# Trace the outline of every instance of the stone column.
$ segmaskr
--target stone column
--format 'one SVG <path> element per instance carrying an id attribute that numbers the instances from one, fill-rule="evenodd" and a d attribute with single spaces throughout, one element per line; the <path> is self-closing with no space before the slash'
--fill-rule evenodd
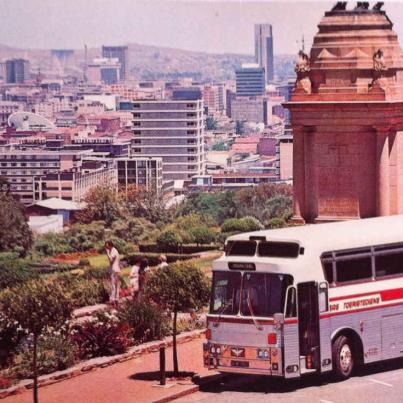
<path id="1" fill-rule="evenodd" d="M 389 159 L 389 137 L 390 127 L 376 127 L 376 188 L 377 210 L 377 216 L 385 216 L 390 214 L 390 182 Z"/>
<path id="2" fill-rule="evenodd" d="M 302 127 L 294 127 L 293 130 L 293 216 L 292 220 L 296 223 L 305 223 L 305 148 L 305 134 Z"/>
<path id="3" fill-rule="evenodd" d="M 318 184 L 317 165 L 315 148 L 316 138 L 316 127 L 304 127 L 304 148 L 305 152 L 304 156 L 305 166 L 305 178 L 304 182 L 305 192 L 305 209 L 304 218 L 306 222 L 313 223 L 318 215 L 318 190 L 317 192 Z"/>

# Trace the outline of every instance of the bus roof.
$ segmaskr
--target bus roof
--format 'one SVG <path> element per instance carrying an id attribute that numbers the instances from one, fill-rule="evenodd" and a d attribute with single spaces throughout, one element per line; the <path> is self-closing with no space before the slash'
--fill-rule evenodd
<path id="1" fill-rule="evenodd" d="M 229 237 L 226 241 L 249 240 L 249 236 L 265 236 L 267 241 L 277 241 L 298 242 L 300 246 L 305 248 L 305 253 L 311 255 L 312 251 L 314 254 L 337 250 L 363 247 L 380 244 L 394 243 L 403 241 L 403 215 L 389 216 L 329 223 L 307 225 L 291 227 L 280 229 L 266 230 L 239 234 Z"/>
<path id="2" fill-rule="evenodd" d="M 365 219 L 291 227 L 280 229 L 258 231 L 240 234 L 229 237 L 226 241 L 246 241 L 252 236 L 261 238 L 265 237 L 266 241 L 295 242 L 304 248 L 302 254 L 295 258 L 262 257 L 257 255 L 251 256 L 223 255 L 213 262 L 213 270 L 229 270 L 229 262 L 249 262 L 254 264 L 257 272 L 262 271 L 269 271 L 275 273 L 287 273 L 292 275 L 296 282 L 305 281 L 319 281 L 324 280 L 324 275 L 320 257 L 325 252 L 366 247 L 370 246 L 403 242 L 403 215 L 390 216 Z"/>

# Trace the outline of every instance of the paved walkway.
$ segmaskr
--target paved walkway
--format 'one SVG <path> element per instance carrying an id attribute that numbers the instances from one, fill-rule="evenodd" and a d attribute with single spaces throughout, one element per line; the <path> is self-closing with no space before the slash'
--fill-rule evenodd
<path id="1" fill-rule="evenodd" d="M 174 387 L 164 388 L 152 386 L 158 384 L 156 371 L 159 367 L 159 353 L 150 353 L 134 359 L 76 377 L 52 385 L 41 387 L 39 391 L 39 399 L 41 403 L 130 403 L 147 403 L 156 401 L 177 393 L 188 390 L 193 387 L 190 378 L 173 381 L 168 380 L 168 383 L 174 383 Z M 180 371 L 196 372 L 202 375 L 214 375 L 202 366 L 202 345 L 204 338 L 200 338 L 183 344 L 178 345 L 179 367 Z M 6 403 L 32 403 L 32 391 L 27 391 L 21 394 L 9 397 L 3 400 Z M 167 348 L 166 353 L 167 371 L 172 370 L 172 348 Z"/>

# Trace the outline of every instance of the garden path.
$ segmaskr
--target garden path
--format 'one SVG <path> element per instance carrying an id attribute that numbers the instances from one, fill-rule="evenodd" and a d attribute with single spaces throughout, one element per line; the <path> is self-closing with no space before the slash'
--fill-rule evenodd
<path id="1" fill-rule="evenodd" d="M 172 381 L 175 385 L 169 388 L 154 387 L 158 384 L 154 373 L 159 367 L 159 352 L 152 353 L 104 368 L 54 384 L 39 388 L 40 403 L 86 403 L 90 402 L 99 403 L 134 403 L 150 403 L 189 390 L 194 387 L 189 378 L 183 380 Z M 203 367 L 202 346 L 203 338 L 178 345 L 179 367 L 181 371 L 195 372 L 203 376 L 214 374 Z M 32 403 L 32 391 L 24 391 L 23 393 L 3 399 L 5 403 Z M 166 355 L 167 371 L 172 371 L 172 348 L 167 348 Z"/>

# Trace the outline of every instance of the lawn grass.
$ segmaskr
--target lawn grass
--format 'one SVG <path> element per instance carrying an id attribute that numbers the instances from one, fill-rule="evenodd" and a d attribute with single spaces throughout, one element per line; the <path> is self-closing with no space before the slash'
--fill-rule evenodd
<path id="1" fill-rule="evenodd" d="M 92 256 L 88 258 L 88 260 L 90 264 L 91 267 L 96 268 L 107 268 L 109 265 L 108 259 L 106 255 L 102 254 L 100 255 Z"/>

